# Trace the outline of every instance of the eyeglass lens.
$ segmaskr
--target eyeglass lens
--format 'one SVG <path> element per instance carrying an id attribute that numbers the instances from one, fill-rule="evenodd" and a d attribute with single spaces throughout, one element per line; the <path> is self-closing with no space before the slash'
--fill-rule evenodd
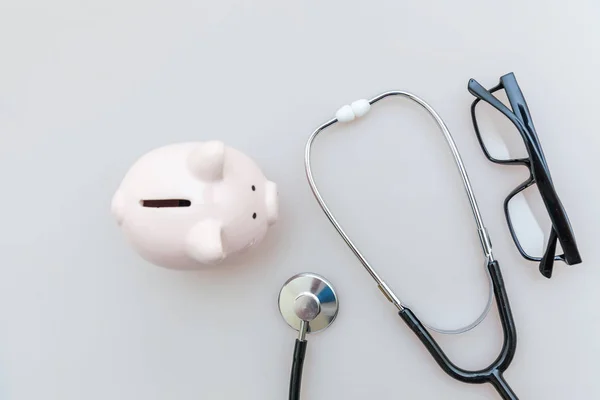
<path id="1" fill-rule="evenodd" d="M 475 108 L 475 121 L 478 127 L 482 143 L 490 156 L 499 160 L 506 160 L 518 158 L 526 158 L 528 155 L 522 138 L 518 130 L 510 120 L 506 116 L 484 101 L 479 101 Z M 504 90 L 498 90 L 493 93 L 496 98 L 501 101 L 510 109 L 510 106 Z"/>
<path id="2" fill-rule="evenodd" d="M 515 241 L 525 254 L 533 258 L 541 258 L 545 252 L 552 227 L 551 221 L 544 204 L 536 184 L 533 184 L 511 197 L 508 203 L 508 221 L 513 232 Z M 563 253 L 558 243 L 556 254 Z"/>

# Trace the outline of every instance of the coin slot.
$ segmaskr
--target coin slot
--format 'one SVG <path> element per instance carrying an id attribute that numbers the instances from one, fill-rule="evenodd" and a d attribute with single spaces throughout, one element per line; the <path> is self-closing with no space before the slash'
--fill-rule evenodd
<path id="1" fill-rule="evenodd" d="M 149 200 L 141 200 L 140 203 L 143 207 L 154 208 L 169 208 L 184 207 L 188 207 L 192 204 L 189 200 L 183 199 L 151 199 Z"/>

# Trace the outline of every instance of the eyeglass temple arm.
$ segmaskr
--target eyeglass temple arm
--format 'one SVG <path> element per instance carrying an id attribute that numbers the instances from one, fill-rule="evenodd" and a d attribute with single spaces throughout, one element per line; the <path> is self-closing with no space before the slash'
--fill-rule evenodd
<path id="1" fill-rule="evenodd" d="M 399 315 L 424 345 L 441 368 L 451 377 L 462 382 L 474 384 L 491 383 L 504 400 L 518 400 L 517 396 L 504 379 L 502 374 L 509 366 L 514 356 L 516 350 L 517 338 L 516 330 L 506 291 L 498 262 L 493 260 L 487 264 L 493 282 L 494 292 L 503 330 L 504 338 L 503 344 L 500 354 L 492 364 L 485 369 L 474 371 L 468 371 L 457 366 L 451 361 L 428 331 L 411 310 L 407 308 L 399 311 Z"/>
<path id="2" fill-rule="evenodd" d="M 550 234 L 547 247 L 545 253 L 542 258 L 539 265 L 539 270 L 541 274 L 545 277 L 549 279 L 552 277 L 556 249 L 558 236 L 554 228 L 552 228 Z"/>
<path id="3" fill-rule="evenodd" d="M 490 93 L 499 89 L 500 84 L 489 91 L 486 89 L 474 79 L 470 79 L 468 85 L 468 91 L 474 96 L 486 102 L 495 108 L 507 117 L 516 127 L 520 131 L 521 135 L 530 135 L 529 132 L 522 121 L 517 117 L 515 113 L 493 95 Z M 524 136 L 525 145 L 541 163 L 545 164 L 543 155 L 539 153 L 539 147 L 531 147 L 528 143 Z"/>
<path id="4" fill-rule="evenodd" d="M 521 121 L 518 120 L 510 109 L 494 96 L 490 93 L 499 89 L 498 85 L 489 91 L 486 89 L 474 79 L 470 79 L 468 83 L 468 91 L 474 96 L 483 100 L 491 105 L 497 109 L 514 122 L 514 123 L 522 125 Z"/>

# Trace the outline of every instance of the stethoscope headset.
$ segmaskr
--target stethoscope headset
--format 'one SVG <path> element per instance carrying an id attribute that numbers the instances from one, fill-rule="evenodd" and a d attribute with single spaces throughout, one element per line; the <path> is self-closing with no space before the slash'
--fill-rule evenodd
<path id="1" fill-rule="evenodd" d="M 519 400 L 502 375 L 509 366 L 515 354 L 517 338 L 516 330 L 498 261 L 493 256 L 491 242 L 483 221 L 465 168 L 455 143 L 445 123 L 432 107 L 419 97 L 404 91 L 388 91 L 368 100 L 359 100 L 343 107 L 336 113 L 336 117 L 319 126 L 310 136 L 305 147 L 305 169 L 309 185 L 318 203 L 333 226 L 376 283 L 381 292 L 398 310 L 398 314 L 424 345 L 441 368 L 453 378 L 466 383 L 476 384 L 491 383 L 504 400 Z M 479 318 L 468 326 L 455 330 L 439 329 L 421 322 L 417 317 L 399 298 L 379 275 L 349 237 L 331 211 L 317 188 L 311 167 L 311 152 L 314 140 L 325 129 L 339 122 L 349 122 L 366 114 L 374 104 L 385 98 L 396 96 L 403 97 L 417 103 L 431 115 L 441 130 L 452 153 L 461 177 L 472 211 L 485 260 L 485 266 L 489 275 L 491 288 L 487 306 Z M 302 370 L 306 348 L 306 334 L 324 329 L 330 325 L 337 315 L 338 299 L 330 283 L 316 274 L 301 274 L 289 279 L 282 289 L 279 298 L 280 311 L 290 326 L 299 331 L 299 336 L 296 342 L 292 367 L 289 400 L 299 400 L 300 394 Z M 450 360 L 428 330 L 453 334 L 465 332 L 477 326 L 485 317 L 492 303 L 492 292 L 498 309 L 504 337 L 502 349 L 496 359 L 486 368 L 471 371 L 459 367 Z"/>

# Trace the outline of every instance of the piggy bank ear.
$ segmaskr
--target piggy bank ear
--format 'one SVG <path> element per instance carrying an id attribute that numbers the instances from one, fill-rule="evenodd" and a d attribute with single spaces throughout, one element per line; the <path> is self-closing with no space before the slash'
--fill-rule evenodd
<path id="1" fill-rule="evenodd" d="M 186 253 L 191 257 L 197 261 L 206 264 L 214 264 L 222 261 L 225 257 L 225 253 L 223 248 L 221 235 L 222 229 L 222 225 L 220 221 L 213 219 L 205 219 L 194 225 L 188 234 L 186 240 Z"/>
<path id="2" fill-rule="evenodd" d="M 267 180 L 265 191 L 265 196 L 267 216 L 267 221 L 269 225 L 273 224 L 277 221 L 278 217 L 279 205 L 278 198 L 277 185 L 273 182 Z"/>
<path id="3" fill-rule="evenodd" d="M 193 174 L 202 180 L 209 181 L 213 181 L 221 179 L 223 175 L 223 171 L 225 151 L 225 146 L 223 142 L 219 141 L 211 141 L 198 144 L 189 156 L 188 165 Z"/>

